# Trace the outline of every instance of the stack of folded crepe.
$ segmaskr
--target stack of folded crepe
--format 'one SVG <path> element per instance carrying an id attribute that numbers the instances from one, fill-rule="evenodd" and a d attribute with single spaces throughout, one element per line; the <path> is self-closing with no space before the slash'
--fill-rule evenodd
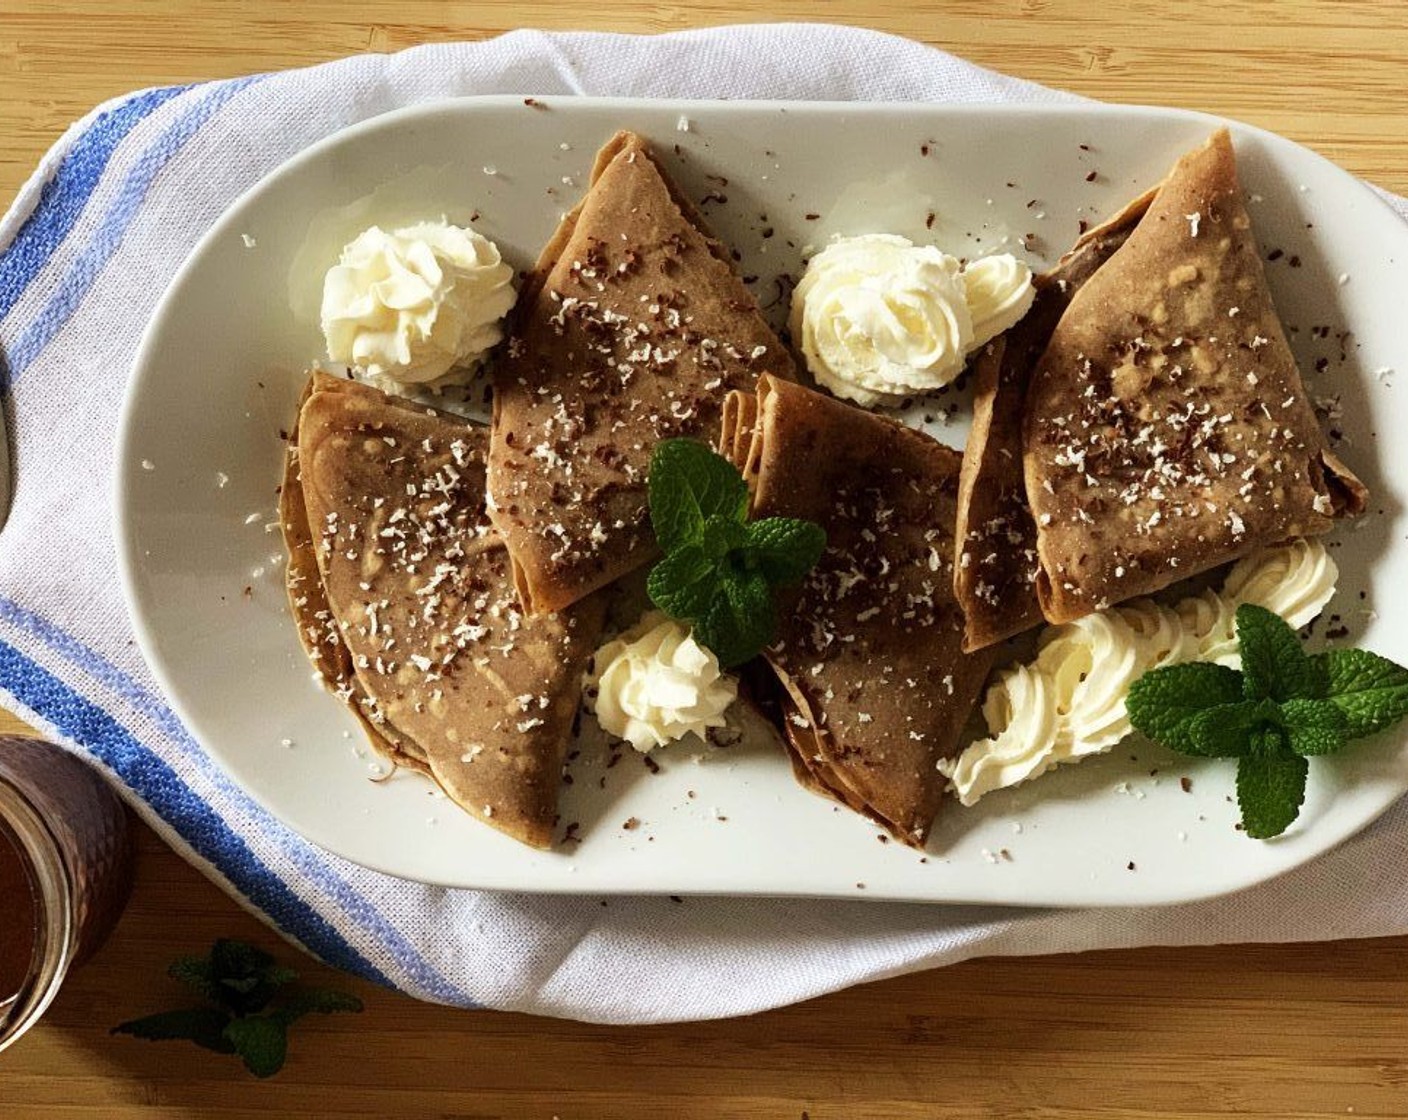
<path id="1" fill-rule="evenodd" d="M 666 438 L 689 437 L 715 441 L 723 400 L 732 389 L 751 390 L 763 373 L 792 379 L 795 367 L 734 269 L 727 249 L 706 232 L 693 208 L 666 177 L 639 136 L 623 131 L 599 152 L 589 193 L 556 231 L 521 298 L 522 319 L 494 376 L 494 413 L 489 468 L 492 519 L 508 546 L 521 599 L 529 613 L 560 609 L 655 558 L 658 550 L 649 526 L 646 473 L 655 444 Z"/>
<path id="2" fill-rule="evenodd" d="M 601 629 L 603 610 L 598 596 L 556 615 L 527 616 L 517 604 L 507 552 L 488 520 L 485 502 L 486 432 L 459 420 L 398 401 L 371 387 L 317 374 L 301 408 L 282 487 L 282 520 L 290 554 L 289 593 L 304 645 L 328 684 L 366 724 L 372 743 L 391 759 L 429 773 L 458 806 L 524 843 L 547 848 L 552 839 L 564 755 L 578 704 L 581 676 Z"/>
<path id="3" fill-rule="evenodd" d="M 791 377 L 791 361 L 717 243 L 635 135 L 621 132 L 599 154 L 590 192 L 562 224 L 526 283 L 506 358 L 496 371 L 493 432 L 326 373 L 313 375 L 292 436 L 281 499 L 290 599 L 304 645 L 322 679 L 360 718 L 373 745 L 391 761 L 428 773 L 462 808 L 524 843 L 551 845 L 564 755 L 579 701 L 583 672 L 603 629 L 603 589 L 653 556 L 644 475 L 656 441 L 673 435 L 715 440 L 726 393 L 753 386 L 763 371 Z"/>
<path id="4" fill-rule="evenodd" d="M 1366 491 L 1326 446 L 1275 310 L 1239 186 L 1230 136 L 1221 129 L 1202 147 L 1182 157 L 1164 182 L 1084 238 L 1039 284 L 1035 308 L 980 362 L 974 432 L 965 453 L 959 515 L 960 558 L 954 586 L 967 616 L 966 648 L 978 649 L 1046 620 L 1058 624 L 1148 593 L 1287 539 L 1326 533 L 1339 515 L 1363 511 Z"/>
<path id="5" fill-rule="evenodd" d="M 788 382 L 763 377 L 756 396 L 735 393 L 727 403 L 720 449 L 749 479 L 754 517 L 799 517 L 819 523 L 827 532 L 827 549 L 782 617 L 776 640 L 764 655 L 780 689 L 781 726 L 797 778 L 803 785 L 868 815 L 903 843 L 923 847 L 945 785 L 936 764 L 953 753 L 991 664 L 991 655 L 962 653 L 963 615 L 952 590 L 954 526 L 960 455 L 921 432 Z"/>

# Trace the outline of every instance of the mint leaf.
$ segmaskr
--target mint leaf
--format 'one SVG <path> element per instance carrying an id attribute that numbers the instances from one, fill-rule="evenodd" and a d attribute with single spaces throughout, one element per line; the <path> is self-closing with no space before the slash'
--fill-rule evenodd
<path id="1" fill-rule="evenodd" d="M 112 1034 L 127 1034 L 141 1039 L 157 1041 L 174 1040 L 190 1041 L 206 1049 L 222 1053 L 234 1053 L 234 1047 L 222 1034 L 231 1019 L 230 1012 L 214 1007 L 197 1007 L 169 1011 L 122 1023 L 112 1029 Z"/>
<path id="2" fill-rule="evenodd" d="M 261 1011 L 281 987 L 295 979 L 297 974 L 290 969 L 277 965 L 271 955 L 258 947 L 236 940 L 220 939 L 213 945 L 210 957 L 210 976 L 215 988 L 213 999 L 239 1016 Z"/>
<path id="3" fill-rule="evenodd" d="M 1271 728 L 1254 734 L 1249 754 L 1239 760 L 1237 775 L 1237 795 L 1244 828 L 1248 836 L 1258 839 L 1268 839 L 1282 834 L 1297 817 L 1304 798 L 1308 764 L 1306 759 L 1291 752 L 1281 731 Z"/>
<path id="4" fill-rule="evenodd" d="M 804 520 L 774 517 L 753 521 L 746 526 L 745 550 L 752 563 L 774 587 L 798 584 L 818 562 L 826 545 L 826 533 L 818 524 Z"/>
<path id="5" fill-rule="evenodd" d="M 698 641 L 712 650 L 726 668 L 755 657 L 773 638 L 776 616 L 771 587 L 799 582 L 818 560 L 825 545 L 825 531 L 810 522 L 776 517 L 748 523 L 749 492 L 736 467 L 700 443 L 677 438 L 660 442 L 653 452 L 648 483 L 651 520 L 664 557 L 647 576 L 647 591 L 652 602 L 671 617 L 690 624 Z"/>
<path id="6" fill-rule="evenodd" d="M 172 962 L 167 971 L 169 976 L 185 984 L 206 998 L 214 1002 L 221 1002 L 223 990 L 214 978 L 211 962 L 208 958 L 190 957 L 182 957 Z"/>
<path id="7" fill-rule="evenodd" d="M 705 520 L 699 539 L 699 545 L 711 560 L 717 563 L 745 545 L 748 534 L 746 525 L 739 521 L 713 514 Z"/>
<path id="8" fill-rule="evenodd" d="M 1279 724 L 1279 716 L 1275 705 L 1269 701 L 1241 701 L 1236 703 L 1216 705 L 1196 713 L 1186 724 L 1191 748 L 1177 748 L 1182 753 L 1213 758 L 1240 758 L 1249 753 L 1254 734 L 1269 723 Z"/>
<path id="9" fill-rule="evenodd" d="M 1349 721 L 1345 713 L 1330 700 L 1291 699 L 1280 706 L 1290 749 L 1296 754 L 1306 756 L 1332 753 L 1345 744 Z"/>
<path id="10" fill-rule="evenodd" d="M 723 668 L 731 668 L 746 662 L 761 652 L 772 639 L 775 629 L 775 607 L 770 586 L 764 576 L 757 572 L 734 572 L 719 579 L 719 591 L 709 608 L 694 624 L 696 638 L 714 652 Z"/>
<path id="11" fill-rule="evenodd" d="M 692 624 L 708 613 L 720 593 L 721 574 L 717 562 L 709 557 L 699 544 L 681 546 L 655 565 L 647 577 L 647 594 L 654 604 L 671 617 Z"/>
<path id="12" fill-rule="evenodd" d="M 1317 693 L 1317 676 L 1301 645 L 1298 635 L 1279 615 L 1255 604 L 1242 604 L 1236 611 L 1236 629 L 1241 655 L 1245 697 L 1250 700 L 1270 699 L 1279 702 L 1295 698 L 1315 698 Z"/>
<path id="13" fill-rule="evenodd" d="M 1345 739 L 1352 739 L 1372 734 L 1391 726 L 1408 715 L 1408 670 L 1385 658 L 1368 651 L 1353 649 L 1324 651 L 1311 659 L 1325 684 L 1325 695 L 1346 716 Z"/>
<path id="14" fill-rule="evenodd" d="M 270 1014 L 286 1027 L 305 1015 L 311 1013 L 331 1014 L 337 1012 L 359 1012 L 363 1010 L 362 1000 L 348 993 L 329 989 L 306 989 L 294 993 Z"/>
<path id="15" fill-rule="evenodd" d="M 701 443 L 686 439 L 672 439 L 659 442 L 653 452 L 647 480 L 651 520 L 658 544 L 667 553 L 684 544 L 698 542 L 706 522 L 710 517 L 721 517 L 740 523 L 746 519 L 749 500 L 747 485 L 737 470 L 726 460 Z"/>
<path id="16" fill-rule="evenodd" d="M 272 1076 L 284 1066 L 287 1050 L 287 1035 L 285 1025 L 272 1016 L 254 1016 L 232 1020 L 224 1027 L 224 1035 L 242 1059 L 249 1072 L 260 1078 Z"/>
<path id="17" fill-rule="evenodd" d="M 260 1077 L 269 1077 L 283 1067 L 286 1054 L 288 1026 L 310 1012 L 362 1011 L 362 1002 L 355 996 L 331 989 L 297 989 L 282 998 L 275 1010 L 258 1015 L 277 991 L 298 978 L 294 970 L 279 964 L 266 951 L 237 940 L 218 940 L 207 958 L 185 957 L 172 962 L 168 974 L 194 988 L 220 1006 L 206 1006 L 165 1012 L 120 1024 L 112 1032 L 152 1040 L 187 1040 L 217 1053 L 239 1053 L 250 1072 Z"/>
<path id="18" fill-rule="evenodd" d="M 1133 726 L 1147 737 L 1181 753 L 1198 754 L 1202 753 L 1193 734 L 1192 721 L 1203 709 L 1242 702 L 1243 686 L 1241 674 L 1230 668 L 1206 662 L 1191 662 L 1148 671 L 1132 684 L 1126 702 L 1126 710 Z"/>

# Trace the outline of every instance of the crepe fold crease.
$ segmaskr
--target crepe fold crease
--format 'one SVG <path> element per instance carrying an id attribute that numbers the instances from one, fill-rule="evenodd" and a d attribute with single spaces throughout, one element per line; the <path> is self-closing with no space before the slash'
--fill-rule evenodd
<path id="1" fill-rule="evenodd" d="M 489 465 L 490 515 L 508 547 L 519 597 L 531 614 L 564 608 L 654 558 L 658 552 L 648 519 L 646 472 L 655 443 L 674 436 L 716 440 L 724 397 L 733 389 L 753 389 L 760 374 L 794 377 L 793 363 L 732 266 L 728 249 L 706 232 L 699 217 L 639 136 L 622 131 L 599 152 L 586 197 L 564 220 L 525 286 L 507 353 L 494 374 L 494 408 Z"/>
<path id="2" fill-rule="evenodd" d="M 763 377 L 755 397 L 738 393 L 726 407 L 720 447 L 753 484 L 753 516 L 805 518 L 819 523 L 827 533 L 826 551 L 791 603 L 783 604 L 776 641 L 764 655 L 779 690 L 781 726 L 798 781 L 870 817 L 907 845 L 923 847 L 945 786 L 936 764 L 953 752 L 992 660 L 986 652 L 966 656 L 961 650 L 963 617 L 952 591 L 953 533 L 960 455 L 918 431 L 783 380 Z"/>
<path id="3" fill-rule="evenodd" d="M 485 503 L 486 432 L 461 420 L 392 399 L 374 388 L 317 374 L 302 405 L 281 496 L 283 526 L 290 554 L 289 593 L 302 640 L 322 678 L 367 724 L 373 744 L 394 760 L 427 772 L 466 811 L 527 845 L 550 846 L 564 759 L 580 694 L 582 675 L 603 623 L 602 597 L 594 595 L 567 612 L 529 617 L 517 603 L 507 551 L 488 519 Z"/>

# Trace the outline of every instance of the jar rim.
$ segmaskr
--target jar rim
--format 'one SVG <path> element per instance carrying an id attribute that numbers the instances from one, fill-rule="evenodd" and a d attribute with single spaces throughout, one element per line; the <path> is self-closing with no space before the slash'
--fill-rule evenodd
<path id="1" fill-rule="evenodd" d="M 12 844 L 28 876 L 37 919 L 29 975 L 0 1018 L 0 1053 L 37 1021 L 55 997 L 70 966 L 75 948 L 76 928 L 73 916 L 74 889 L 60 843 L 27 796 L 0 774 L 0 837 Z"/>

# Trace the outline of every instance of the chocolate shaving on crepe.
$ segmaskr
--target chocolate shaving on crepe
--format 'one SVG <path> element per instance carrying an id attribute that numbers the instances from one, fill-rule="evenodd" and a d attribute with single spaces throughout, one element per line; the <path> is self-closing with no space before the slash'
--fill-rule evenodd
<path id="1" fill-rule="evenodd" d="M 496 370 L 489 485 L 491 517 L 510 550 L 518 595 L 530 614 L 561 609 L 655 557 L 657 550 L 648 519 L 646 473 L 653 447 L 662 439 L 683 436 L 715 441 L 723 398 L 731 389 L 751 389 L 762 372 L 793 377 L 792 362 L 730 264 L 728 250 L 704 231 L 691 208 L 667 179 L 640 137 L 622 132 L 598 154 L 590 191 L 558 231 L 525 288 L 506 360 Z"/>
<path id="2" fill-rule="evenodd" d="M 777 642 L 764 654 L 782 689 L 783 729 L 799 781 L 871 817 L 904 843 L 922 848 L 946 783 L 935 764 L 952 753 L 992 661 L 991 653 L 962 654 L 963 615 L 952 593 L 953 530 L 960 455 L 918 431 L 786 381 L 765 377 L 759 384 L 753 438 L 747 454 L 757 467 L 753 515 L 806 518 L 820 523 L 828 534 L 827 549 L 791 604 L 781 610 Z M 728 415 L 747 418 L 746 405 Z M 728 447 L 741 445 L 729 432 Z"/>
<path id="3" fill-rule="evenodd" d="M 507 551 L 487 518 L 484 488 L 487 432 L 428 411 L 399 404 L 377 391 L 361 385 L 356 392 L 314 390 L 300 411 L 298 456 L 309 525 L 315 527 L 317 563 L 325 592 L 360 684 L 387 725 L 419 747 L 435 780 L 460 807 L 522 842 L 545 848 L 551 843 L 564 756 L 579 698 L 582 675 L 602 625 L 603 602 L 599 595 L 562 614 L 527 617 L 517 603 Z"/>
<path id="4" fill-rule="evenodd" d="M 1202 147 L 1181 158 L 1124 244 L 1074 295 L 1033 374 L 1024 419 L 1026 489 L 1037 524 L 1038 596 L 1044 616 L 1053 623 L 1068 621 L 1134 596 L 1147 594 L 1264 546 L 1328 531 L 1339 514 L 1362 511 L 1366 491 L 1329 452 L 1277 317 L 1241 194 L 1230 137 L 1221 129 Z"/>
<path id="5" fill-rule="evenodd" d="M 326 599 L 303 494 L 297 446 L 298 433 L 296 420 L 285 456 L 284 474 L 279 492 L 279 519 L 288 556 L 285 578 L 288 600 L 301 642 L 320 680 L 356 714 L 373 748 L 394 765 L 403 765 L 423 773 L 429 773 L 423 750 L 390 726 L 357 680 L 351 658 Z M 299 410 L 316 386 L 321 391 L 357 391 L 357 384 L 320 374 L 311 379 L 300 401 Z"/>
<path id="6" fill-rule="evenodd" d="M 1121 245 L 1144 214 L 1155 192 L 1150 190 L 1100 226 L 1086 232 L 1052 269 L 1034 277 L 1035 298 L 1026 316 L 975 356 L 973 418 L 960 476 L 956 537 L 961 544 L 953 589 L 966 614 L 964 650 L 977 650 L 1032 628 L 1044 621 L 1036 595 L 1036 527 L 1027 502 L 1022 443 L 1023 410 L 1031 373 L 1074 294 Z"/>

